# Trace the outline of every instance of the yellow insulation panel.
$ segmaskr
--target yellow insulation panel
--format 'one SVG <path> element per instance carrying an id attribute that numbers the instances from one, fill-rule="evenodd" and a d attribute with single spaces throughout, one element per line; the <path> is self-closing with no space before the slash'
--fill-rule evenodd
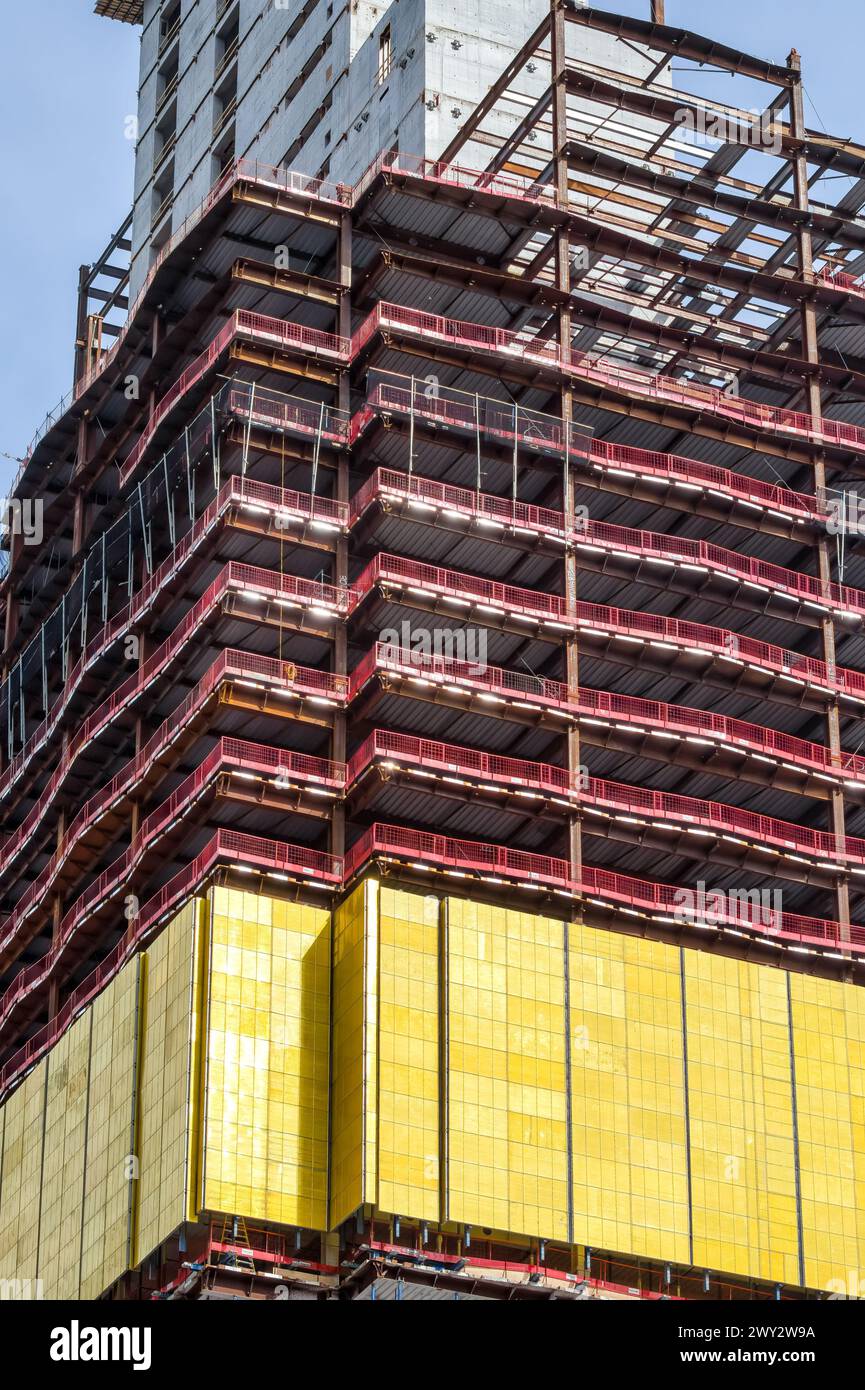
<path id="1" fill-rule="evenodd" d="M 691 1150 L 694 1262 L 699 1266 L 742 1274 L 765 1280 L 797 1283 L 799 1278 L 797 1209 L 787 976 L 782 972 L 702 952 L 688 951 L 684 954 L 685 974 Z"/>
<path id="2" fill-rule="evenodd" d="M 204 1105 L 203 1207 L 207 1210 L 316 1229 L 326 1228 L 330 1026 L 330 912 L 324 909 L 219 887 L 211 892 L 209 988 Z"/>
<path id="3" fill-rule="evenodd" d="M 134 1150 L 136 1032 L 138 1024 L 141 958 L 133 958 L 92 1004 L 92 1024 L 81 1272 L 81 1298 L 93 1299 L 109 1286 L 129 1267 L 136 1160 Z"/>
<path id="4" fill-rule="evenodd" d="M 333 997 L 331 1169 L 329 1224 L 333 1230 L 366 1201 L 375 1201 L 375 1188 L 368 1185 L 370 1164 L 374 1161 L 375 1099 L 375 1044 L 372 1021 L 368 1017 L 370 982 L 368 966 L 369 942 L 377 913 L 378 883 L 367 879 L 335 910 L 333 928 Z"/>
<path id="5" fill-rule="evenodd" d="M 197 1082 L 192 1073 L 198 1014 L 202 900 L 196 898 L 186 905 L 147 950 L 143 963 L 137 1158 L 138 1162 L 137 1223 L 134 1262 L 139 1263 L 187 1217 L 190 1185 L 189 1137 L 197 1099 Z"/>
<path id="6" fill-rule="evenodd" d="M 689 1262 L 688 1186 L 680 954 L 673 946 L 573 926 L 569 927 L 574 1238 L 579 1243 L 647 1257 Z"/>
<path id="7" fill-rule="evenodd" d="M 435 897 L 409 893 L 382 885 L 379 896 L 378 1179 L 377 1203 L 383 1210 L 431 1221 L 439 1220 L 440 1201 L 439 1134 L 439 902 Z"/>
<path id="8" fill-rule="evenodd" d="M 37 1279 L 38 1242 L 44 1125 L 45 1085 L 48 1067 L 47 1059 L 42 1059 L 4 1104 L 3 1160 L 0 1175 L 0 1276 L 25 1282 Z M 35 1286 L 31 1285 L 31 1291 L 35 1297 Z"/>
<path id="9" fill-rule="evenodd" d="M 564 930 L 561 922 L 450 897 L 447 902 L 448 1057 L 447 1214 L 449 1220 L 557 1239 L 568 1238 L 567 1111 L 565 1052 Z"/>
<path id="10" fill-rule="evenodd" d="M 790 976 L 795 1066 L 805 1278 L 808 1286 L 858 1298 L 865 1296 L 865 1051 L 865 991 L 856 986 L 799 975 Z"/>
<path id="11" fill-rule="evenodd" d="M 87 1097 L 89 1079 L 90 1043 L 92 1011 L 88 1009 L 67 1031 L 48 1055 L 43 1163 L 42 1171 L 38 1274 L 43 1283 L 44 1298 L 52 1299 L 74 1299 L 79 1296 L 83 1193 L 86 1145 Z"/>
<path id="12" fill-rule="evenodd" d="M 41 1281 L 44 1297 L 94 1298 L 189 1219 L 222 1214 L 313 1229 L 333 1229 L 366 1203 L 387 1214 L 578 1244 L 773 1282 L 798 1283 L 803 1258 L 806 1285 L 859 1296 L 865 1257 L 865 992 L 855 987 L 451 897 L 442 899 L 368 878 L 331 915 L 328 910 L 220 887 L 188 905 L 84 1012 L 0 1108 L 0 1278 Z"/>

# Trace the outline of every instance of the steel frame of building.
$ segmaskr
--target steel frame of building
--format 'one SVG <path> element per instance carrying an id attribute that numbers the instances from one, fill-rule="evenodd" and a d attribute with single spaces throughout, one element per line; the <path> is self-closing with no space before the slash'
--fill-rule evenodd
<path id="1" fill-rule="evenodd" d="M 15 484 L 14 498 L 43 505 L 44 539 L 31 546 L 13 526 L 3 583 L 0 801 L 8 834 L 0 850 L 0 1092 L 9 1091 L 129 956 L 194 892 L 213 878 L 323 900 L 369 869 L 570 918 L 861 983 L 865 942 L 865 763 L 857 730 L 865 697 L 865 574 L 859 526 L 845 523 L 864 464 L 865 148 L 805 128 L 800 60 L 770 64 L 688 32 L 555 0 L 544 21 L 436 163 L 386 151 L 353 188 L 239 160 L 164 246 L 111 349 L 83 364 L 72 392 L 37 432 Z M 661 80 L 673 56 L 770 88 L 761 116 L 682 92 Z M 673 911 L 678 887 L 695 881 L 713 893 L 783 884 L 784 907 Z M 653 55 L 644 79 L 582 63 L 576 38 L 585 25 Z M 705 147 L 682 141 L 682 123 L 721 122 L 731 138 Z M 546 94 L 529 102 L 519 82 L 529 64 L 550 70 Z M 815 198 L 812 187 L 830 172 L 850 185 L 835 205 Z M 466 659 L 465 643 L 482 632 L 484 661 Z"/>

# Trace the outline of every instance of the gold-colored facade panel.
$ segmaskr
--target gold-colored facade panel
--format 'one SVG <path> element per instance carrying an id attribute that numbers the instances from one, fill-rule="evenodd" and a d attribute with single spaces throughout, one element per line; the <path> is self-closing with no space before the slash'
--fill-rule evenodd
<path id="1" fill-rule="evenodd" d="M 85 1166 L 86 1129 L 92 1011 L 88 1009 L 62 1037 L 48 1056 L 39 1230 L 38 1278 L 42 1281 L 43 1297 L 50 1299 L 76 1299 L 79 1295 L 82 1204 Z"/>
<path id="2" fill-rule="evenodd" d="M 135 1263 L 140 1262 L 188 1216 L 190 1127 L 197 1096 L 197 1079 L 193 1079 L 192 1066 L 198 1011 L 202 900 L 196 898 L 186 905 L 149 947 L 143 959 L 142 1007 L 140 1027 L 140 1068 L 137 1141 L 138 1177 Z"/>
<path id="3" fill-rule="evenodd" d="M 680 952 L 664 944 L 572 926 L 569 931 L 570 1037 L 574 1238 L 577 1242 L 651 1258 L 689 1263 L 687 1144 Z"/>
<path id="4" fill-rule="evenodd" d="M 382 885 L 379 893 L 378 1032 L 378 1176 L 377 1205 L 387 1212 L 410 1213 L 417 1219 L 436 1221 L 440 1216 L 439 1001 L 439 901 L 434 897 L 410 893 Z"/>
<path id="5" fill-rule="evenodd" d="M 0 1277 L 19 1281 L 34 1291 L 33 1281 L 37 1278 L 38 1242 L 45 1104 L 45 1086 L 48 1067 L 47 1058 L 38 1063 L 4 1105 L 3 1154 L 0 1176 Z"/>
<path id="6" fill-rule="evenodd" d="M 211 894 L 203 1145 L 203 1208 L 210 1212 L 241 1213 L 247 1218 L 318 1229 L 326 1228 L 330 1028 L 330 914 L 328 910 L 218 887 Z"/>
<path id="7" fill-rule="evenodd" d="M 568 1240 L 568 1194 L 564 929 L 561 922 L 454 898 L 447 899 L 447 1217 L 451 1221 Z"/>
<path id="8" fill-rule="evenodd" d="M 333 1044 L 330 1223 L 333 1230 L 366 1201 L 374 1199 L 375 1187 L 369 1188 L 369 1168 L 374 1165 L 375 1099 L 372 1087 L 375 1077 L 375 1043 L 373 1021 L 368 1018 L 370 964 L 376 965 L 368 938 L 377 914 L 378 883 L 366 880 L 335 910 L 333 925 Z"/>
<path id="9" fill-rule="evenodd" d="M 865 992 L 854 987 L 452 897 L 440 898 L 368 878 L 332 914 L 326 909 L 218 887 L 186 906 L 73 1024 L 0 1109 L 0 1278 L 39 1281 L 45 1297 L 94 1298 L 189 1220 L 229 1217 L 326 1231 L 364 1206 L 412 1220 L 488 1229 L 526 1242 L 543 1238 L 752 1278 L 859 1294 L 865 1258 Z"/>
<path id="10" fill-rule="evenodd" d="M 691 1151 L 694 1263 L 707 1268 L 732 1271 L 765 1280 L 797 1283 L 800 1277 L 792 1083 L 786 973 L 703 952 L 689 951 L 685 953 L 685 974 Z"/>
<path id="11" fill-rule="evenodd" d="M 860 1297 L 865 1293 L 865 991 L 852 985 L 792 974 L 790 984 L 794 1050 L 805 1277 L 807 1285 L 847 1296 Z"/>
<path id="12" fill-rule="evenodd" d="M 87 1141 L 81 1258 L 81 1298 L 94 1299 L 129 1267 L 136 1160 L 134 1151 L 136 1034 L 138 1024 L 141 957 L 129 962 L 93 1003 L 87 1127 Z"/>

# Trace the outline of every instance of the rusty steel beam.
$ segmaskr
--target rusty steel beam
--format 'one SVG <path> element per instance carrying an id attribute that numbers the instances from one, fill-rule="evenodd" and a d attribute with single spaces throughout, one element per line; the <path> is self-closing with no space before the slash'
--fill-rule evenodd
<path id="1" fill-rule="evenodd" d="M 742 124 L 754 119 L 752 113 L 712 103 L 702 103 L 696 94 L 684 92 L 668 95 L 636 85 L 622 73 L 618 83 L 571 66 L 568 71 L 569 94 L 602 104 L 608 104 L 626 112 L 669 123 L 688 117 L 695 118 L 701 113 L 729 117 Z M 777 124 L 782 156 L 790 160 L 800 148 L 812 163 L 857 177 L 865 176 L 865 148 L 846 138 L 807 130 L 803 136 L 794 138 L 787 124 L 779 120 Z"/>
<path id="2" fill-rule="evenodd" d="M 78 296 L 74 361 L 74 380 L 78 379 L 91 364 L 87 359 L 88 343 L 88 321 L 91 315 L 91 300 L 101 301 L 103 314 L 114 307 L 128 308 L 128 300 L 124 292 L 129 286 L 129 267 L 116 267 L 111 262 L 111 258 L 117 251 L 126 254 L 132 251 L 130 237 L 133 214 L 131 210 L 123 224 L 112 237 L 104 250 L 93 264 L 80 266 L 79 272 Z M 95 281 L 104 276 L 117 282 L 115 289 L 109 293 L 95 288 Z"/>
<path id="3" fill-rule="evenodd" d="M 582 6 L 578 0 L 562 0 L 569 21 L 657 51 L 702 65 L 708 65 L 780 87 L 790 87 L 795 76 L 786 65 L 774 64 L 691 31 L 627 17 L 598 9 Z"/>
<path id="4" fill-rule="evenodd" d="M 793 134 L 804 134 L 804 103 L 800 56 L 794 48 L 787 59 L 797 77 L 790 90 L 790 121 Z M 801 307 L 801 335 L 808 362 L 819 367 L 820 355 L 816 310 L 813 301 L 804 301 Z M 842 788 L 833 788 L 830 798 L 830 827 L 839 850 L 846 842 L 845 796 Z M 794 160 L 794 195 L 797 206 L 807 213 L 809 202 L 808 164 L 803 152 Z M 805 279 L 813 273 L 813 250 L 811 233 L 804 223 L 797 231 L 797 261 L 800 275 Z M 833 758 L 840 760 L 842 747 L 840 730 L 841 716 L 839 703 L 835 701 L 827 708 L 826 721 L 827 742 Z M 834 670 L 836 663 L 836 632 L 831 613 L 821 621 L 822 657 L 829 670 Z M 830 537 L 822 532 L 817 539 L 818 569 L 820 580 L 828 594 L 832 578 Z M 850 924 L 850 897 L 847 881 L 840 879 L 836 888 L 837 918 L 841 932 L 849 938 Z M 823 417 L 820 382 L 818 376 L 810 375 L 804 381 L 809 414 L 819 423 Z M 826 482 L 825 457 L 820 452 L 814 458 L 813 471 L 815 492 L 825 492 Z"/>
<path id="5" fill-rule="evenodd" d="M 845 305 L 845 311 L 856 317 L 865 317 L 865 300 L 856 304 L 844 302 L 850 298 L 843 291 L 797 277 L 730 265 L 726 262 L 710 260 L 711 248 L 699 259 L 659 246 L 655 242 L 631 233 L 624 233 L 594 219 L 570 212 L 572 229 L 592 248 L 622 260 L 631 260 L 688 281 L 734 290 L 750 299 L 758 294 L 782 304 L 811 300 L 829 305 Z"/>
<path id="6" fill-rule="evenodd" d="M 562 209 L 568 208 L 570 197 L 568 159 L 568 120 L 566 74 L 566 28 L 565 9 L 562 0 L 551 0 L 550 16 L 553 160 L 557 204 Z M 560 297 L 557 313 L 557 340 L 562 359 L 567 359 L 572 343 L 570 233 L 566 222 L 555 230 L 555 278 Z M 582 873 L 582 828 L 579 812 L 572 812 L 567 815 L 569 868 L 572 876 L 578 882 Z M 576 692 L 579 688 L 579 643 L 576 636 L 568 636 L 563 642 L 565 675 L 568 690 Z M 575 786 L 580 784 L 580 725 L 575 721 L 564 735 L 567 765 Z M 572 515 L 578 483 L 566 447 L 562 475 L 562 511 L 566 517 Z M 564 557 L 564 592 L 567 602 L 576 604 L 578 589 L 577 555 L 574 548 L 569 546 Z M 565 439 L 573 421 L 574 394 L 568 376 L 563 376 L 559 389 L 560 411 Z"/>
<path id="7" fill-rule="evenodd" d="M 567 220 L 572 234 L 596 251 L 624 260 L 632 260 L 675 277 L 732 290 L 751 298 L 757 294 L 781 304 L 794 303 L 810 298 L 823 305 L 841 307 L 854 318 L 865 318 L 865 300 L 852 299 L 844 290 L 821 283 L 807 282 L 788 274 L 774 274 L 758 268 L 730 265 L 725 262 L 710 260 L 711 248 L 706 248 L 700 257 L 690 257 L 634 233 L 620 231 L 606 223 L 557 205 L 522 204 L 516 199 L 508 203 L 507 220 L 553 231 Z M 502 219 L 501 203 L 505 195 L 481 189 L 468 190 L 457 186 L 437 185 L 436 201 L 453 204 L 456 209 L 470 202 L 473 214 Z M 429 197 L 423 177 L 403 170 L 389 172 L 388 183 L 408 195 L 423 199 Z M 548 257 L 550 250 L 545 248 L 540 254 L 539 263 Z"/>
<path id="8" fill-rule="evenodd" d="M 689 359 L 734 369 L 771 383 L 793 380 L 798 387 L 802 376 L 815 375 L 843 390 L 856 390 L 865 394 L 865 359 L 835 356 L 816 365 L 790 353 L 746 347 L 708 339 L 704 334 L 643 318 L 587 295 L 572 291 L 569 297 L 573 316 L 583 325 L 637 339 L 669 351 L 687 355 Z M 393 245 L 380 253 L 380 260 L 364 280 L 362 294 L 355 294 L 356 306 L 374 298 L 373 288 L 387 269 L 452 286 L 456 289 L 468 288 L 490 295 L 502 302 L 557 308 L 566 297 L 556 284 L 543 282 L 456 257 L 437 259 L 434 263 L 418 249 L 402 245 Z M 673 306 L 668 311 L 672 317 L 676 312 Z"/>
<path id="9" fill-rule="evenodd" d="M 337 281 L 341 289 L 334 330 L 341 337 L 350 339 L 352 330 L 352 285 L 353 223 L 351 211 L 346 211 L 341 218 L 337 242 Z M 348 723 L 345 709 L 334 711 L 329 757 L 340 764 L 346 761 L 348 749 Z M 347 677 L 349 669 L 347 620 L 340 620 L 335 627 L 332 655 L 332 671 Z M 331 582 L 336 586 L 347 585 L 349 572 L 349 549 L 347 535 L 339 534 L 331 572 Z M 337 857 L 344 856 L 346 843 L 346 819 L 344 805 L 333 807 L 330 837 L 330 852 Z M 336 498 L 347 505 L 350 497 L 350 474 L 348 456 L 342 451 L 336 461 Z M 348 366 L 339 374 L 337 388 L 338 407 L 347 414 L 351 411 L 352 368 Z M 315 473 L 311 491 L 315 491 Z"/>
<path id="10" fill-rule="evenodd" d="M 583 378 L 576 373 L 568 376 L 568 386 L 574 400 L 588 407 L 724 443 L 733 447 L 785 459 L 812 468 L 815 454 L 826 447 L 803 438 L 787 440 L 778 434 L 769 435 L 727 419 L 717 423 L 697 405 L 690 406 L 642 398 L 632 394 L 626 388 Z M 537 388 L 557 398 L 561 386 L 559 370 L 552 364 L 543 364 L 513 355 L 504 363 L 478 353 L 470 354 L 463 347 L 413 340 L 411 332 L 390 324 L 383 332 L 383 342 L 399 342 L 399 352 L 463 369 L 469 360 L 471 370 L 507 382 Z M 850 472 L 862 477 L 865 465 L 852 461 L 848 449 L 833 446 L 833 457 Z"/>
<path id="11" fill-rule="evenodd" d="M 650 171 L 645 166 L 599 150 L 594 146 L 571 140 L 569 144 L 569 160 L 571 168 L 666 197 L 714 210 L 755 224 L 794 229 L 806 225 L 849 247 L 865 250 L 865 224 L 857 224 L 845 218 L 811 209 L 804 211 L 792 201 L 778 202 L 757 196 L 747 197 L 718 188 L 716 181 L 699 173 L 690 178 Z"/>

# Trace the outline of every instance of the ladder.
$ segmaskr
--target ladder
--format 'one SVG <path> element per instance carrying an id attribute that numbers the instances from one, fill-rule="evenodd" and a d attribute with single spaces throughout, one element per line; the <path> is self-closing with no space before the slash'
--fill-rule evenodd
<path id="1" fill-rule="evenodd" d="M 255 1266 L 251 1254 L 251 1249 L 245 1218 L 225 1216 L 223 1222 L 220 1245 L 234 1247 L 233 1250 L 222 1249 L 220 1253 L 220 1264 L 237 1269 L 255 1273 Z"/>

